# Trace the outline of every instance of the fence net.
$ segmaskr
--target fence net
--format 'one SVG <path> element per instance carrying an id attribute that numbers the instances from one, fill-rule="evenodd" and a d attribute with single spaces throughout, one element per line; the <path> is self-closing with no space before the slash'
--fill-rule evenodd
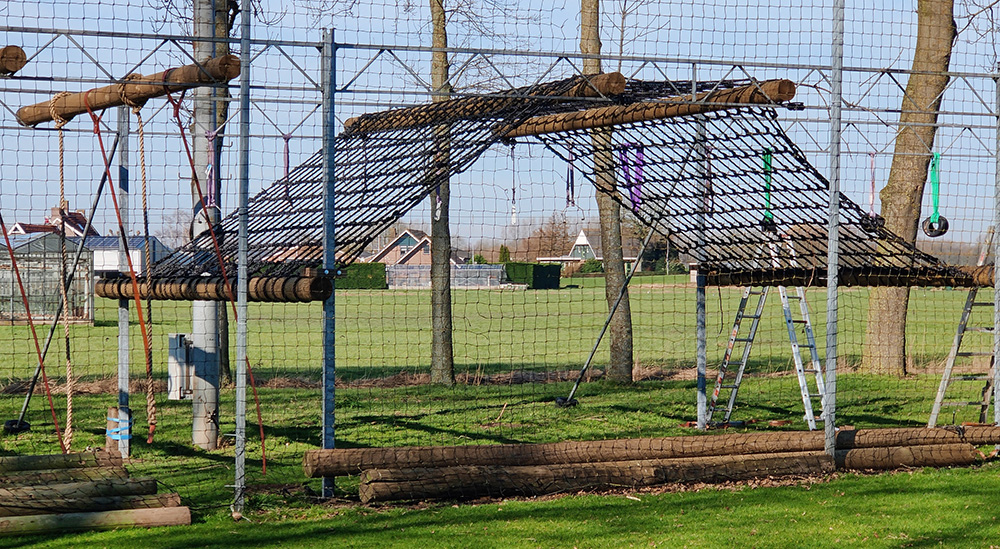
<path id="1" fill-rule="evenodd" d="M 837 426 L 892 427 L 994 422 L 986 377 L 991 376 L 990 285 L 992 205 L 996 158 L 994 8 L 956 8 L 957 32 L 941 93 L 917 97 L 907 84 L 927 70 L 914 66 L 918 18 L 913 7 L 860 2 L 848 8 L 842 97 L 831 97 L 832 14 L 806 1 L 621 2 L 603 7 L 601 72 L 622 74 L 623 89 L 602 90 L 584 74 L 577 4 L 471 3 L 452 10 L 448 25 L 449 101 L 434 102 L 431 13 L 424 6 L 393 2 L 238 3 L 215 14 L 228 40 L 194 40 L 197 17 L 182 2 L 105 0 L 87 4 L 8 1 L 2 8 L 4 45 L 21 46 L 27 64 L 0 80 L 1 212 L 18 272 L 6 251 L 0 259 L 1 419 L 12 424 L 0 441 L 5 457 L 128 447 L 124 474 L 115 468 L 98 488 L 75 486 L 61 496 L 107 497 L 118 485 L 149 477 L 204 515 L 224 511 L 232 500 L 237 324 L 222 275 L 236 285 L 239 80 L 233 75 L 122 107 L 86 112 L 84 97 L 59 95 L 107 87 L 85 101 L 128 97 L 140 76 L 200 78 L 205 58 L 239 54 L 239 9 L 251 10 L 249 143 L 250 271 L 263 289 L 249 304 L 247 354 L 255 385 L 248 402 L 248 492 L 252 502 L 317 495 L 321 487 L 302 470 L 303 453 L 322 446 L 323 299 L 331 292 L 336 306 L 335 441 L 342 448 L 517 444 L 702 434 L 698 429 L 697 276 L 704 276 L 706 394 L 714 427 L 766 431 L 822 430 L 816 366 L 825 363 L 830 106 L 842 104 L 840 264 Z M 323 275 L 323 66 L 333 66 L 335 216 L 337 278 Z M 619 291 L 604 280 L 617 252 L 625 275 L 635 266 L 617 320 L 600 336 Z M 899 223 L 892 189 L 917 182 L 909 222 Z M 353 498 L 373 482 L 354 467 L 338 483 L 340 494 Z M 432 244 L 447 225 L 451 244 L 446 269 L 432 269 Z M 213 356 L 220 362 L 218 414 L 202 380 Z M 738 392 L 713 388 L 720 370 L 743 373 Z M 120 248 L 123 231 L 142 295 L 138 302 Z M 794 86 L 794 96 L 776 100 L 763 87 L 779 80 Z M 934 106 L 933 118 L 903 117 L 909 101 Z M 451 293 L 435 303 L 435 272 L 449 272 Z M 333 63 L 321 54 L 323 28 L 336 28 Z M 716 109 L 704 105 L 733 90 L 749 90 Z M 38 360 L 32 326 L 44 355 L 44 374 L 32 385 Z M 675 109 L 677 116 L 635 115 L 653 109 Z M 305 284 L 303 291 L 274 286 L 279 279 Z M 434 313 L 450 306 L 450 330 Z M 190 303 L 210 291 L 218 301 Z"/>

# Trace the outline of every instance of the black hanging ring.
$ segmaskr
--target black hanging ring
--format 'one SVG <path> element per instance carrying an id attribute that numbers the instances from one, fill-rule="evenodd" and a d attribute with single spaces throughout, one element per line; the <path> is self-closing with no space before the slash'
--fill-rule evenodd
<path id="1" fill-rule="evenodd" d="M 762 232 L 769 233 L 777 233 L 777 225 L 772 217 L 764 216 L 761 220 L 759 225 Z"/>
<path id="2" fill-rule="evenodd" d="M 943 216 L 939 215 L 936 223 L 931 221 L 930 217 L 927 218 L 922 222 L 921 227 L 923 231 L 927 236 L 932 238 L 939 237 L 947 233 L 949 226 L 948 220 Z"/>
<path id="3" fill-rule="evenodd" d="M 885 220 L 879 214 L 870 213 L 870 214 L 862 216 L 860 223 L 862 230 L 868 233 L 875 233 L 885 226 Z"/>

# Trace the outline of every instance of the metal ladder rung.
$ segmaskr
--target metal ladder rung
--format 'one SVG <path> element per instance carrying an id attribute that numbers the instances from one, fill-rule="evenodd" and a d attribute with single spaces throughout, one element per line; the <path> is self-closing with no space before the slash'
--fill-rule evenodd
<path id="1" fill-rule="evenodd" d="M 731 341 L 736 342 L 740 342 L 744 343 L 751 342 L 754 340 L 751 338 L 735 338 Z"/>
<path id="2" fill-rule="evenodd" d="M 737 388 L 737 385 L 720 385 L 719 388 L 722 389 L 733 389 Z"/>
<path id="3" fill-rule="evenodd" d="M 760 315 L 754 315 L 745 315 L 741 316 L 741 319 L 757 319 L 761 318 Z"/>
<path id="4" fill-rule="evenodd" d="M 951 382 L 960 381 L 987 381 L 992 379 L 991 377 L 983 375 L 960 375 L 958 376 L 954 376 L 951 378 Z"/>
<path id="5" fill-rule="evenodd" d="M 962 357 L 988 356 L 992 356 L 993 352 L 958 352 L 955 356 Z"/>
<path id="6" fill-rule="evenodd" d="M 994 304 L 991 300 L 990 302 L 974 302 L 973 301 L 972 306 L 994 306 Z"/>
<path id="7" fill-rule="evenodd" d="M 966 327 L 965 332 L 991 333 L 994 331 L 992 327 L 983 326 L 981 327 Z"/>

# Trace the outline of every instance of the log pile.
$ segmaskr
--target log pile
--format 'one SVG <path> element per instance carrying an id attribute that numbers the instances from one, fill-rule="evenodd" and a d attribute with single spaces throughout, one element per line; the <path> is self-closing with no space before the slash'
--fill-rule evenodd
<path id="1" fill-rule="evenodd" d="M 74 454 L 0 457 L 0 535 L 17 535 L 52 532 L 109 529 L 131 526 L 147 527 L 190 524 L 190 509 L 181 505 L 178 494 L 157 494 L 156 480 L 149 478 L 130 478 L 120 457 L 102 451 Z"/>
<path id="2" fill-rule="evenodd" d="M 821 475 L 840 470 L 888 470 L 902 467 L 963 466 L 974 463 L 978 454 L 975 446 L 1000 443 L 1000 427 L 976 426 L 963 428 L 842 430 L 838 433 L 836 458 L 825 453 L 823 432 L 773 432 L 535 444 L 312 450 L 305 453 L 303 464 L 307 477 L 330 477 L 361 474 L 359 492 L 362 502 L 490 497 L 533 496 L 588 490 L 633 489 L 675 482 L 716 482 L 789 475 Z"/>

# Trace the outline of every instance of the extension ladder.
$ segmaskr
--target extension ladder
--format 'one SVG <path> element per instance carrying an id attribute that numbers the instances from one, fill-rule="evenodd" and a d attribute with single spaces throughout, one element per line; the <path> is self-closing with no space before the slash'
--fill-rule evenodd
<path id="1" fill-rule="evenodd" d="M 745 287 L 708 407 L 707 420 L 709 425 L 723 425 L 729 423 L 738 393 L 751 353 L 770 287 Z M 825 405 L 825 385 L 804 287 L 796 287 L 792 296 L 784 286 L 777 286 L 790 343 L 795 370 L 805 411 L 804 418 L 811 430 L 816 429 L 817 415 L 814 411 L 813 399 L 819 397 L 821 406 Z M 776 243 L 769 243 L 772 263 L 777 268 L 779 263 Z M 791 253 L 790 265 L 796 266 L 793 247 L 788 241 L 784 242 Z M 722 421 L 712 422 L 713 417 L 720 408 L 724 413 Z M 804 328 L 805 344 L 799 344 L 798 327 Z M 815 391 L 810 388 L 807 374 L 814 375 L 816 382 Z M 755 297 L 754 313 L 746 315 L 747 307 Z M 724 406 L 718 406 L 722 391 L 728 391 Z M 802 356 L 802 348 L 809 350 L 809 364 L 805 363 Z M 747 335 L 740 336 L 746 319 L 750 320 Z M 737 346 L 741 347 L 740 358 L 733 363 L 733 356 Z M 727 374 L 735 366 L 735 376 L 727 383 Z M 798 301 L 797 316 L 790 302 Z M 820 412 L 819 419 L 824 418 Z"/>
<path id="2" fill-rule="evenodd" d="M 993 389 L 993 381 L 995 365 L 992 349 L 992 338 L 989 347 L 991 352 L 978 352 L 960 351 L 966 332 L 993 334 L 993 326 L 968 326 L 975 307 L 988 307 L 992 310 L 994 303 L 990 301 L 977 301 L 978 288 L 972 288 L 969 292 L 946 363 L 928 422 L 928 427 L 936 427 L 942 407 L 950 407 L 955 409 L 968 406 L 980 406 L 979 423 L 985 423 Z M 952 375 L 957 359 L 978 356 L 990 356 L 988 374 L 976 374 Z M 962 382 L 968 389 L 968 382 L 985 382 L 979 399 L 974 401 L 964 400 L 946 400 L 949 386 L 954 382 Z M 979 255 L 977 266 L 983 266 L 986 262 L 994 235 L 994 229 L 990 226 Z M 992 321 L 993 315 L 987 317 Z"/>

